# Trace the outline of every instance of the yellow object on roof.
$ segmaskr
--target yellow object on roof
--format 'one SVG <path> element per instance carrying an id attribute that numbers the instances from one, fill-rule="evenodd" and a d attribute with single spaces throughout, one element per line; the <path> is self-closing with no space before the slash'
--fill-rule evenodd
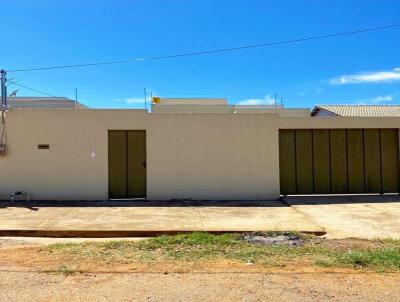
<path id="1" fill-rule="evenodd" d="M 152 102 L 155 104 L 159 104 L 161 102 L 161 98 L 159 97 L 153 97 Z"/>
<path id="2" fill-rule="evenodd" d="M 357 117 L 396 117 L 400 116 L 400 105 L 316 105 L 312 111 L 311 116 L 334 116 Z"/>

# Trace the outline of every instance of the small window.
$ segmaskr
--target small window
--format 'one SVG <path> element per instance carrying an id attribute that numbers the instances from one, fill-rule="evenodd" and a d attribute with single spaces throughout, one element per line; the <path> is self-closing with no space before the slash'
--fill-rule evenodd
<path id="1" fill-rule="evenodd" d="M 39 150 L 48 149 L 50 148 L 49 144 L 39 144 L 38 147 Z"/>

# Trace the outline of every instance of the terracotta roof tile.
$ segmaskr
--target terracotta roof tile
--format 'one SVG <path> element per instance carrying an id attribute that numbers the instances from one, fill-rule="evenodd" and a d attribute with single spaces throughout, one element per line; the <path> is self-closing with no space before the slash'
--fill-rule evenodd
<path id="1" fill-rule="evenodd" d="M 316 105 L 312 111 L 312 115 L 315 115 L 317 111 L 322 110 L 328 111 L 334 114 L 339 116 L 356 117 L 389 117 L 400 116 L 400 105 Z"/>

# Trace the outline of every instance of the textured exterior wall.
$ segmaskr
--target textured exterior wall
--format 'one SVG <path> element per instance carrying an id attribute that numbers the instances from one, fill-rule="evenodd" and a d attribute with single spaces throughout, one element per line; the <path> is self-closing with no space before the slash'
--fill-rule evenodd
<path id="1" fill-rule="evenodd" d="M 127 130 L 143 129 L 147 131 L 147 190 L 149 199 L 270 199 L 279 197 L 278 131 L 276 127 L 277 117 L 270 114 L 150 114 L 140 110 L 59 110 L 14 110 L 7 114 L 8 145 L 9 151 L 7 156 L 0 158 L 0 199 L 6 199 L 11 192 L 26 191 L 31 193 L 33 199 L 92 200 L 108 198 L 108 155 L 107 130 L 129 129 Z M 50 150 L 37 150 L 37 144 L 50 144 Z"/>
<path id="2" fill-rule="evenodd" d="M 143 110 L 72 110 L 56 109 L 38 110 L 20 109 L 7 113 L 8 153 L 5 157 L 0 157 L 0 199 L 7 199 L 11 192 L 26 191 L 31 193 L 33 199 L 82 200 L 99 200 L 108 198 L 108 130 L 147 130 L 147 194 L 149 199 L 182 199 L 249 200 L 274 199 L 279 196 L 279 129 L 342 128 L 400 128 L 400 118 L 352 118 L 336 117 L 328 118 L 308 117 L 286 118 L 271 114 L 228 114 L 224 113 L 196 114 L 150 114 Z M 50 150 L 37 150 L 37 144 L 50 144 Z"/>

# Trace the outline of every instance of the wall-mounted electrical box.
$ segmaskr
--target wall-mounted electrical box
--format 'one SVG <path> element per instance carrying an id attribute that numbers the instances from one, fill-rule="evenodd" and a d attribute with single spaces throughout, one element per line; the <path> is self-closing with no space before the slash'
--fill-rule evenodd
<path id="1" fill-rule="evenodd" d="M 38 147 L 39 150 L 43 150 L 50 149 L 50 145 L 48 144 L 39 144 Z"/>

